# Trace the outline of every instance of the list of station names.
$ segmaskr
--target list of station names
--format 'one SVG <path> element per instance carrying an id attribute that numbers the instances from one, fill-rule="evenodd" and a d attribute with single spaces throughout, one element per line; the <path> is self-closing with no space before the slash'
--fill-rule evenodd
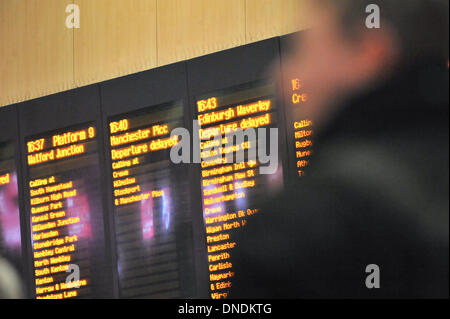
<path id="1" fill-rule="evenodd" d="M 209 272 L 210 298 L 215 299 L 223 299 L 228 297 L 232 287 L 235 274 L 233 267 L 233 250 L 238 244 L 233 235 L 235 230 L 245 227 L 249 217 L 260 213 L 258 199 L 265 194 L 268 182 L 263 175 L 259 175 L 259 160 L 249 159 L 247 155 L 250 149 L 258 147 L 258 136 L 254 139 L 248 139 L 239 144 L 230 145 L 226 135 L 240 129 L 244 130 L 248 129 L 267 128 L 276 124 L 275 105 L 271 85 L 253 84 L 246 86 L 215 93 L 197 100 L 197 117 L 200 127 L 199 131 L 201 156 L 201 184 L 203 213 L 206 232 L 206 241 Z M 229 162 L 226 155 L 230 153 L 235 155 L 239 150 L 246 153 L 245 160 Z M 217 135 L 221 135 L 221 140 L 217 139 Z"/>

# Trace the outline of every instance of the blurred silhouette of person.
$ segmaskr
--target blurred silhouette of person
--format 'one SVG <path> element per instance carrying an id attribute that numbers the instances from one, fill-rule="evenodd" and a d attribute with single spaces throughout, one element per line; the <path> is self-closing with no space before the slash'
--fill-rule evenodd
<path id="1" fill-rule="evenodd" d="M 366 28 L 366 6 L 374 2 L 359 0 L 314 0 L 310 7 L 312 28 L 296 37 L 282 81 L 300 76 L 304 90 L 309 94 L 308 102 L 293 110 L 289 118 L 313 120 L 315 130 L 314 151 L 306 176 L 286 186 L 284 190 L 262 206 L 262 215 L 249 221 L 247 227 L 238 236 L 238 244 L 233 253 L 235 274 L 231 298 L 448 298 L 449 207 L 448 70 L 448 1 L 430 0 L 380 0 L 375 2 L 381 10 L 381 29 Z"/>
<path id="2" fill-rule="evenodd" d="M 0 299 L 15 299 L 24 298 L 22 283 L 19 274 L 10 262 L 0 256 Z"/>

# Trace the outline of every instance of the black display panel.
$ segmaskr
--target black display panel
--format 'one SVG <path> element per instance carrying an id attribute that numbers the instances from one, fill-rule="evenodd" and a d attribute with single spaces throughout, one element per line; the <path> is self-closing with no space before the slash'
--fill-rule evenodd
<path id="1" fill-rule="evenodd" d="M 187 165 L 175 164 L 170 159 L 171 148 L 179 143 L 179 136 L 170 137 L 173 129 L 186 127 L 186 83 L 185 64 L 183 63 L 111 81 L 102 86 L 102 94 L 104 103 L 105 123 L 109 129 L 108 139 L 110 150 L 108 154 L 111 206 L 114 223 L 114 239 L 118 278 L 119 296 L 123 298 L 192 298 L 198 296 L 196 268 L 196 247 L 194 235 L 195 221 L 191 207 L 191 181 Z"/>
<path id="2" fill-rule="evenodd" d="M 25 204 L 28 220 L 34 294 L 37 299 L 95 298 L 111 296 L 111 283 L 110 258 L 105 243 L 104 230 L 103 179 L 101 164 L 103 159 L 100 151 L 103 147 L 101 136 L 97 126 L 99 115 L 99 91 L 97 85 L 25 103 L 20 110 L 21 127 L 25 160 Z"/>
<path id="3" fill-rule="evenodd" d="M 19 185 L 20 177 L 16 163 L 17 145 L 17 117 L 15 107 L 0 109 L 0 256 L 6 257 L 22 271 L 22 249 L 21 226 L 19 191 Z"/>
<path id="4" fill-rule="evenodd" d="M 236 240 L 235 231 L 242 228 L 259 214 L 265 213 L 261 210 L 262 201 L 283 184 L 282 158 L 280 151 L 284 146 L 284 130 L 278 130 L 278 148 L 266 153 L 276 153 L 278 157 L 278 169 L 275 174 L 261 175 L 259 158 L 255 160 L 248 156 L 252 150 L 259 153 L 263 136 L 257 131 L 256 135 L 248 137 L 232 146 L 227 134 L 241 130 L 262 128 L 266 129 L 282 127 L 282 113 L 275 97 L 275 84 L 269 80 L 269 67 L 278 68 L 278 42 L 273 39 L 267 41 L 223 52 L 188 62 L 190 91 L 194 110 L 194 119 L 198 120 L 198 133 L 200 140 L 199 148 L 201 161 L 199 170 L 200 200 L 206 236 L 205 242 L 207 254 L 209 297 L 215 299 L 227 298 L 232 290 L 234 273 L 233 262 L 233 249 L 239 244 Z M 244 161 L 227 160 L 227 153 L 236 156 L 237 151 L 244 151 Z M 265 138 L 269 141 L 271 132 L 267 129 Z"/>
<path id="5" fill-rule="evenodd" d="M 309 102 L 308 93 L 304 86 L 305 84 L 302 77 L 301 70 L 292 70 L 287 63 L 293 53 L 294 47 L 301 38 L 304 32 L 296 33 L 281 37 L 280 41 L 281 53 L 282 78 L 283 97 L 285 108 L 287 146 L 288 144 L 289 172 L 290 178 L 294 180 L 303 176 L 307 170 L 308 165 L 313 152 L 313 138 L 314 134 L 313 121 L 306 117 L 301 115 L 301 109 Z"/>

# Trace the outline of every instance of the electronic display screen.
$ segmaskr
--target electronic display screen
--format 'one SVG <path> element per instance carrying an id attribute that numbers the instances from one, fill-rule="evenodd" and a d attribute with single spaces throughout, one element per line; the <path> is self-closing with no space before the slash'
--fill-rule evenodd
<path id="1" fill-rule="evenodd" d="M 290 148 L 293 149 L 292 156 L 295 163 L 295 175 L 299 177 L 303 177 L 313 151 L 313 123 L 310 119 L 304 118 L 302 119 L 297 116 L 293 119 L 291 115 L 286 117 L 290 120 L 287 120 L 290 144 Z M 301 78 L 292 78 L 287 86 L 288 98 L 287 108 L 290 109 L 290 114 L 302 114 L 299 109 L 306 103 L 308 103 L 308 94 L 305 90 Z"/>
<path id="2" fill-rule="evenodd" d="M 259 148 L 262 137 L 259 132 L 254 136 L 249 136 L 242 141 L 231 141 L 227 134 L 240 130 L 277 127 L 277 107 L 275 99 L 274 87 L 271 83 L 261 82 L 254 82 L 244 85 L 219 91 L 196 97 L 196 118 L 200 126 L 199 131 L 201 159 L 201 183 L 203 215 L 206 232 L 206 244 L 209 274 L 209 284 L 210 298 L 219 299 L 227 298 L 232 288 L 233 278 L 235 274 L 233 268 L 233 250 L 237 244 L 234 235 L 236 230 L 242 228 L 256 216 L 261 213 L 259 203 L 270 194 L 272 185 L 277 183 L 277 178 L 282 180 L 281 163 L 276 174 L 266 175 L 260 174 L 260 162 L 249 157 L 250 152 Z M 245 157 L 239 161 L 236 155 L 238 151 L 245 153 Z M 226 155 L 231 153 L 235 158 L 230 161 Z M 278 149 L 270 151 L 278 152 Z M 217 135 L 221 136 L 218 140 Z"/>
<path id="3" fill-rule="evenodd" d="M 121 298 L 188 298 L 194 296 L 196 287 L 194 271 L 192 219 L 188 172 L 186 166 L 173 164 L 170 158 L 170 149 L 179 143 L 180 136 L 171 137 L 172 129 L 184 127 L 184 117 L 183 102 L 177 101 L 140 110 L 136 112 L 117 116 L 109 119 L 112 179 L 113 183 L 113 201 L 119 292 Z"/>
<path id="4" fill-rule="evenodd" d="M 30 137 L 26 141 L 29 195 L 28 209 L 30 218 L 34 281 L 36 298 L 41 299 L 91 298 L 102 295 L 101 289 L 104 289 L 103 277 L 105 252 L 102 198 L 96 130 L 93 122 L 49 133 Z"/>
<path id="5" fill-rule="evenodd" d="M 20 219 L 18 193 L 18 186 L 17 175 L 14 156 L 15 151 L 14 144 L 10 142 L 6 143 L 0 143 L 0 255 L 7 256 L 17 262 L 21 259 L 21 240 Z"/>

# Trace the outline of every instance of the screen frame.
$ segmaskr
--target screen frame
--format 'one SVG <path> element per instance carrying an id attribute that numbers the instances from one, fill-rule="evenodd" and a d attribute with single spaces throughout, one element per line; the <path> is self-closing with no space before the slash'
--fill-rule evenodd
<path id="1" fill-rule="evenodd" d="M 276 73 L 279 73 L 280 67 L 280 48 L 279 37 L 269 39 L 222 51 L 187 61 L 187 80 L 189 87 L 190 117 L 191 121 L 189 129 L 192 137 L 193 131 L 192 122 L 196 117 L 196 97 L 218 91 L 240 86 L 249 83 L 267 80 L 271 77 L 267 70 L 267 66 L 271 66 Z M 196 163 L 193 167 L 195 178 L 195 183 L 193 189 L 195 193 L 193 199 L 195 205 L 196 215 L 200 216 L 200 223 L 204 234 L 205 257 L 206 255 L 206 231 L 203 216 L 201 181 L 201 165 Z M 282 165 L 286 167 L 287 154 L 286 147 L 286 133 L 282 126 L 285 125 L 284 110 L 284 105 L 275 94 L 275 98 L 277 105 L 277 118 L 279 130 L 279 154 Z M 205 298 L 211 299 L 209 288 L 209 276 L 206 283 L 207 290 Z M 203 271 L 209 275 L 208 264 Z M 283 177 L 286 181 L 286 169 L 283 169 Z"/>
<path id="2" fill-rule="evenodd" d="M 100 83 L 102 106 L 102 121 L 105 128 L 104 137 L 106 148 L 106 162 L 111 164 L 111 148 L 108 142 L 110 135 L 108 131 L 110 118 L 124 114 L 132 113 L 137 111 L 155 108 L 167 103 L 182 101 L 184 114 L 184 125 L 188 130 L 192 125 L 190 121 L 191 116 L 189 105 L 186 63 L 182 62 L 170 65 Z M 195 270 L 196 294 L 195 298 L 202 298 L 207 296 L 207 270 L 205 246 L 201 246 L 205 239 L 201 216 L 197 214 L 193 203 L 191 208 L 192 218 L 193 247 Z M 114 218 L 112 179 L 112 168 L 107 166 L 107 186 L 108 208 L 112 222 L 110 227 L 115 227 Z M 195 184 L 195 179 L 189 164 L 185 164 L 188 172 L 190 187 L 193 191 Z M 114 228 L 111 228 L 111 237 L 115 266 L 117 265 L 116 245 L 114 233 Z M 117 271 L 115 271 L 117 286 L 117 296 L 119 296 L 118 277 Z M 194 190 L 191 194 L 191 199 L 195 194 Z"/>
<path id="3" fill-rule="evenodd" d="M 295 136 L 294 138 L 295 131 L 290 122 L 286 119 L 289 117 L 287 112 L 288 108 L 294 107 L 291 101 L 286 98 L 292 94 L 289 81 L 285 76 L 286 74 L 286 62 L 294 48 L 293 47 L 292 42 L 302 37 L 305 32 L 309 30 L 305 30 L 285 35 L 280 37 L 280 48 L 281 70 L 281 87 L 282 93 L 281 95 L 282 103 L 285 109 L 284 115 L 285 113 L 286 123 L 285 121 L 286 141 L 287 145 L 286 149 L 287 161 L 286 159 L 287 167 L 287 171 L 285 176 L 290 183 L 297 183 L 300 177 L 297 174 L 297 166 L 295 142 Z"/>
<path id="4" fill-rule="evenodd" d="M 44 134 L 69 127 L 91 123 L 95 126 L 97 132 L 96 137 L 99 164 L 100 188 L 105 190 L 105 166 L 103 132 L 103 128 L 101 124 L 100 93 L 99 84 L 92 85 L 36 99 L 22 103 L 18 109 L 20 133 L 20 149 L 23 156 L 22 162 L 23 178 L 23 200 L 25 224 L 27 249 L 29 286 L 31 298 L 36 298 L 33 270 L 33 253 L 31 247 L 30 216 L 30 204 L 29 186 L 25 181 L 29 180 L 26 156 L 27 152 L 26 139 L 34 135 Z M 109 230 L 110 222 L 108 218 L 105 193 L 102 192 L 101 198 L 104 238 L 103 238 L 105 253 L 104 268 L 99 276 L 103 283 L 101 289 L 105 295 L 99 296 L 92 295 L 92 298 L 114 298 L 114 286 L 112 261 Z"/>

